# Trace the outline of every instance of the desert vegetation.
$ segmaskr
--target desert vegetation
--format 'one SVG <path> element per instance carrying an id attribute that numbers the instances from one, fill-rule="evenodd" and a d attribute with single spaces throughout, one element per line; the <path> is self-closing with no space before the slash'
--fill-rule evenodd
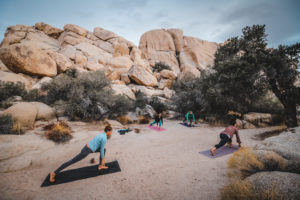
<path id="1" fill-rule="evenodd" d="M 19 123 L 12 118 L 12 116 L 5 114 L 0 116 L 0 134 L 22 134 L 23 132 Z"/>
<path id="2" fill-rule="evenodd" d="M 0 81 L 0 107 L 5 108 L 6 108 L 11 106 L 13 101 L 15 101 L 15 97 L 17 96 L 21 97 L 23 101 L 39 101 L 40 99 L 40 97 L 37 89 L 29 90 L 26 89 L 24 84 L 20 82 L 15 82 L 17 83 L 12 82 L 8 82 Z"/>
<path id="3" fill-rule="evenodd" d="M 299 98 L 300 90 L 294 84 L 299 73 L 296 68 L 299 68 L 298 61 L 300 49 L 300 44 L 296 44 L 289 46 L 280 46 L 275 49 L 270 49 L 266 48 L 267 42 L 264 25 L 254 25 L 251 27 L 246 27 L 242 30 L 243 34 L 241 37 L 237 37 L 231 38 L 220 47 L 215 54 L 215 60 L 214 64 L 210 70 L 201 72 L 201 77 L 196 79 L 184 82 L 178 81 L 172 86 L 176 92 L 174 99 L 178 112 L 182 112 L 188 110 L 193 110 L 199 116 L 208 114 L 225 115 L 232 110 L 242 114 L 250 112 L 265 112 L 274 114 L 285 115 L 285 121 L 288 127 L 292 127 L 297 125 L 296 112 L 296 105 L 299 104 Z"/>
<path id="4" fill-rule="evenodd" d="M 115 118 L 128 112 L 132 108 L 133 102 L 124 96 L 114 94 L 110 86 L 110 82 L 102 71 L 93 72 L 79 73 L 73 69 L 66 73 L 56 77 L 49 84 L 43 85 L 43 89 L 47 92 L 45 99 L 46 104 L 54 104 L 58 101 L 63 102 L 65 113 L 72 120 L 76 119 L 89 120 L 99 120 L 108 117 Z"/>
<path id="5" fill-rule="evenodd" d="M 159 62 L 155 63 L 155 64 L 152 69 L 154 73 L 155 72 L 161 72 L 163 70 L 171 70 L 171 67 L 162 62 Z"/>
<path id="6" fill-rule="evenodd" d="M 68 141 L 72 138 L 72 133 L 71 129 L 67 123 L 65 122 L 59 121 L 61 122 L 53 123 L 47 125 L 43 128 L 45 131 L 45 135 L 48 139 L 52 140 L 57 143 L 64 143 Z"/>

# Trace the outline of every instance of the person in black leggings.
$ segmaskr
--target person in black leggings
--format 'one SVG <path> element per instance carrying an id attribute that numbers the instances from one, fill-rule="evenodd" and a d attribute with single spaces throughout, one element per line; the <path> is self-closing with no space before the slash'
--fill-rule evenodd
<path id="1" fill-rule="evenodd" d="M 70 160 L 64 163 L 58 168 L 54 171 L 50 173 L 50 177 L 48 181 L 53 182 L 55 181 L 55 176 L 61 171 L 67 167 L 83 159 L 89 155 L 91 153 L 96 152 L 100 152 L 100 156 L 98 170 L 105 169 L 109 168 L 105 166 L 105 162 L 104 158 L 106 150 L 105 146 L 107 139 L 109 139 L 111 135 L 112 131 L 111 125 L 107 125 L 104 130 L 105 132 L 99 134 L 95 136 L 93 140 L 92 140 L 83 147 L 80 153 Z"/>
<path id="2" fill-rule="evenodd" d="M 216 144 L 210 151 L 212 156 L 216 155 L 214 154 L 215 150 L 223 146 L 227 143 L 228 143 L 230 148 L 234 147 L 232 145 L 232 139 L 234 134 L 236 135 L 237 141 L 239 145 L 240 148 L 241 146 L 241 141 L 239 136 L 238 129 L 236 127 L 236 120 L 234 119 L 230 121 L 230 126 L 229 126 L 221 133 L 220 134 L 220 140 L 219 144 Z"/>

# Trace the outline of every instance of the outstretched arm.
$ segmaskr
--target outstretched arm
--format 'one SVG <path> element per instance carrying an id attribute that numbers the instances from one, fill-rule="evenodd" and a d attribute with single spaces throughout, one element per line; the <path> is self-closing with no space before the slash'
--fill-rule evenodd
<path id="1" fill-rule="evenodd" d="M 237 142 L 239 145 L 240 148 L 241 146 L 241 142 L 239 134 L 237 129 L 236 131 L 236 136 Z"/>
<path id="2" fill-rule="evenodd" d="M 107 169 L 109 167 L 105 166 L 105 159 L 104 161 L 105 153 L 105 146 L 106 142 L 105 141 L 101 141 L 100 152 L 100 163 L 98 169 L 99 170 L 103 169 Z"/>
<path id="3" fill-rule="evenodd" d="M 187 123 L 189 123 L 189 113 L 188 113 L 185 115 Z"/>

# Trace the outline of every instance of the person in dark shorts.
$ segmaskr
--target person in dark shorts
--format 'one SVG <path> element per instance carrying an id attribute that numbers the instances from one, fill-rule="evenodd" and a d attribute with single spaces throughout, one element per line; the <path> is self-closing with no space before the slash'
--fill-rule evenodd
<path id="1" fill-rule="evenodd" d="M 238 129 L 236 127 L 236 120 L 234 119 L 232 119 L 229 126 L 221 133 L 220 134 L 220 140 L 219 144 L 216 144 L 210 151 L 212 156 L 216 155 L 214 154 L 215 150 L 223 146 L 227 143 L 228 143 L 229 147 L 233 148 L 232 144 L 232 141 L 233 135 L 236 135 L 237 142 L 239 145 L 240 148 L 241 146 L 241 141 L 239 136 Z"/>
<path id="2" fill-rule="evenodd" d="M 160 129 L 163 124 L 163 118 L 161 113 L 159 113 L 155 116 L 155 120 L 151 123 L 150 122 L 150 126 L 151 126 L 156 123 L 157 125 L 157 127 L 158 125 Z"/>
<path id="3" fill-rule="evenodd" d="M 105 131 L 97 135 L 88 143 L 83 147 L 80 153 L 70 160 L 63 164 L 57 169 L 54 171 L 50 173 L 50 176 L 49 181 L 51 182 L 55 182 L 55 176 L 61 171 L 67 167 L 83 159 L 88 156 L 88 154 L 96 152 L 100 152 L 100 156 L 98 170 L 105 169 L 109 168 L 105 165 L 105 160 L 104 160 L 106 148 L 105 150 L 106 141 L 111 137 L 112 129 L 111 125 L 107 125 L 104 130 Z"/>

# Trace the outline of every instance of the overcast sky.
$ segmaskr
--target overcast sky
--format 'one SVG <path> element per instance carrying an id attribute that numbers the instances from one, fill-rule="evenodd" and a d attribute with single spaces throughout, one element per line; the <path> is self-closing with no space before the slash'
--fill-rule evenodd
<path id="1" fill-rule="evenodd" d="M 231 37 L 241 35 L 241 31 L 243 27 L 255 24 L 266 24 L 266 31 L 268 35 L 269 47 L 275 47 L 279 44 L 292 44 L 300 41 L 300 0 L 105 0 L 0 0 L 0 41 L 3 39 L 5 30 L 8 26 L 19 24 L 32 25 L 41 21 L 62 29 L 65 24 L 76 24 L 91 31 L 98 26 L 114 32 L 122 36 L 138 45 L 140 37 L 144 32 L 154 29 L 167 28 L 181 28 L 186 36 L 191 36 L 210 41 L 218 42 L 222 42 Z"/>

